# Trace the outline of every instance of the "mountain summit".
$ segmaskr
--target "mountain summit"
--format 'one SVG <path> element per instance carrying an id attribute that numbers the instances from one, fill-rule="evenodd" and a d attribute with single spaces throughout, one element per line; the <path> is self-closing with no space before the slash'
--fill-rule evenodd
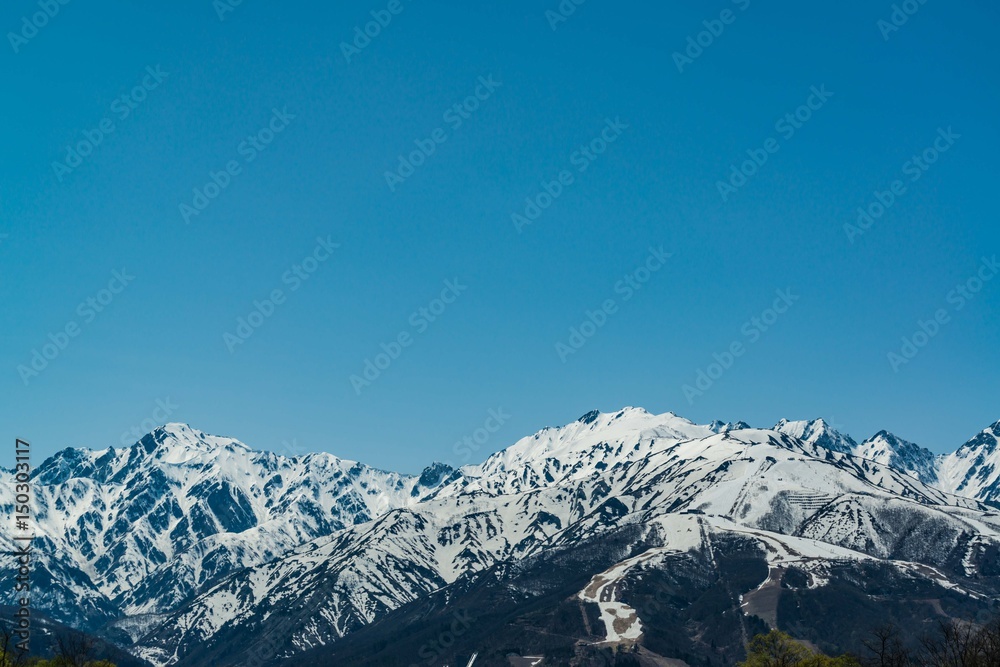
<path id="1" fill-rule="evenodd" d="M 938 466 L 938 483 L 949 491 L 984 500 L 1000 501 L 1000 420 L 984 430 L 964 444 L 955 452 L 942 457 Z"/>
<path id="2" fill-rule="evenodd" d="M 937 457 L 929 450 L 902 439 L 884 430 L 855 447 L 854 453 L 859 456 L 876 461 L 884 465 L 912 474 L 926 484 L 933 484 L 937 482 Z"/>
<path id="3" fill-rule="evenodd" d="M 804 421 L 790 421 L 782 418 L 773 428 L 774 431 L 787 434 L 809 444 L 844 453 L 852 453 L 857 447 L 857 443 L 850 436 L 842 434 L 829 425 L 825 420 L 819 419 Z"/>

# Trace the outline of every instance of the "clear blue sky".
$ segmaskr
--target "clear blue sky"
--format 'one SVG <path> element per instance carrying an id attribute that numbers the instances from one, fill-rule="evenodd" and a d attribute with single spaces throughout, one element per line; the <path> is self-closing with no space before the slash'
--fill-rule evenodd
<path id="1" fill-rule="evenodd" d="M 0 417 L 4 439 L 31 438 L 39 458 L 65 446 L 114 446 L 169 398 L 170 418 L 268 450 L 287 442 L 392 469 L 415 472 L 431 460 L 470 463 L 540 427 L 568 422 L 588 410 L 637 405 L 705 421 L 717 418 L 768 426 L 779 419 L 823 416 L 860 439 L 882 428 L 944 452 L 1000 417 L 1000 280 L 989 282 L 960 309 L 949 293 L 998 251 L 998 10 L 987 2 L 930 0 L 886 39 L 876 22 L 891 19 L 891 2 L 715 2 L 666 5 L 590 0 L 552 28 L 557 2 L 408 2 L 366 47 L 346 53 L 341 45 L 389 2 L 310 3 L 245 1 L 221 19 L 211 0 L 153 6 L 70 2 L 35 33 L 22 22 L 41 10 L 35 2 L 17 0 L 0 11 L 5 38 L 1 51 L 3 156 L 0 166 Z M 898 178 L 906 189 L 871 228 L 851 242 L 843 227 Z M 359 395 L 350 379 L 401 333 L 411 344 Z M 227 347 L 224 336 L 277 288 L 284 299 L 248 339 Z M 561 358 L 556 345 L 609 299 L 613 312 L 582 348 Z M 946 321 L 912 360 L 894 369 L 887 358 L 942 308 Z M 778 150 L 724 202 L 717 182 L 766 144 Z M 511 217 L 564 171 L 569 183 L 533 223 L 518 229 Z M 237 175 L 187 224 L 179 208 L 230 162 Z M 451 445 L 483 425 L 497 407 L 510 416 L 473 457 L 456 457 Z M 686 397 L 684 388 L 735 342 L 744 352 L 702 395 Z M 905 164 L 949 128 L 960 137 L 914 182 Z M 67 325 L 77 333 L 37 377 L 17 370 Z M 674 55 L 726 9 L 724 30 L 679 72 Z M 429 137 L 436 150 L 390 189 L 385 173 Z M 285 273 L 317 249 L 318 236 L 340 245 L 304 280 Z M 660 247 L 672 256 L 635 291 L 620 283 Z M 96 129 L 114 127 L 72 170 L 52 166 Z M 799 299 L 758 338 L 755 324 L 786 287 Z M 816 108 L 793 134 L 775 123 L 810 100 Z M 447 111 L 478 91 L 485 99 L 465 118 Z M 611 141 L 592 161 L 576 151 L 602 134 Z M 119 294 L 101 293 L 122 269 L 132 278 Z M 271 125 L 281 132 L 255 140 L 262 150 L 241 142 Z M 432 303 L 457 278 L 446 307 Z M 85 300 L 114 297 L 99 314 Z M 432 323 L 418 312 L 423 306 L 439 313 Z M 834 93 L 822 103 L 810 87 Z"/>

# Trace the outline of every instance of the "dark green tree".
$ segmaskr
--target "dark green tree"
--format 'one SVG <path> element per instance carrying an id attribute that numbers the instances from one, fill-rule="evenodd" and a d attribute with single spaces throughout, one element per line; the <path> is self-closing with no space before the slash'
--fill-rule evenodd
<path id="1" fill-rule="evenodd" d="M 738 667 L 857 667 L 857 661 L 850 656 L 830 657 L 814 651 L 793 639 L 788 635 L 777 630 L 772 630 L 766 634 L 757 635 L 751 641 L 748 647 L 748 654 L 745 661 L 738 663 Z"/>

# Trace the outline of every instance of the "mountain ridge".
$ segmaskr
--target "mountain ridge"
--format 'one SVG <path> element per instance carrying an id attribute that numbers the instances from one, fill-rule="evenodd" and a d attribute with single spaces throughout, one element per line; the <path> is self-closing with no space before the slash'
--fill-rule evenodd
<path id="1" fill-rule="evenodd" d="M 50 570 L 59 572 L 67 590 L 57 591 L 48 602 L 56 613 L 60 608 L 83 609 L 82 617 L 59 619 L 80 623 L 94 623 L 120 609 L 129 614 L 157 613 L 181 601 L 207 582 L 239 568 L 278 556 L 292 545 L 371 519 L 394 507 L 415 503 L 432 489 L 421 486 L 421 477 L 381 471 L 325 453 L 290 457 L 252 449 L 235 439 L 209 435 L 175 422 L 154 430 L 129 447 L 100 450 L 66 449 L 48 458 L 33 472 L 36 500 L 37 547 Z M 13 498 L 13 476 L 9 473 L 0 477 L 7 498 Z"/>
<path id="2" fill-rule="evenodd" d="M 205 664 L 190 648 L 196 645 L 214 655 L 243 646 L 253 634 L 270 628 L 266 615 L 290 619 L 288 634 L 276 657 L 288 657 L 322 646 L 331 646 L 383 616 L 467 578 L 475 579 L 501 565 L 570 549 L 628 525 L 652 527 L 662 521 L 669 543 L 664 554 L 681 554 L 703 542 L 677 541 L 680 536 L 710 533 L 717 539 L 746 534 L 781 553 L 806 553 L 818 586 L 824 585 L 826 562 L 883 560 L 902 576 L 979 595 L 965 577 L 993 571 L 992 561 L 978 545 L 999 545 L 996 521 L 981 502 L 941 492 L 898 470 L 765 428 L 716 432 L 673 415 L 654 416 L 644 411 L 624 410 L 614 413 L 590 414 L 561 428 L 542 430 L 470 467 L 427 500 L 295 549 L 282 559 L 235 574 L 194 599 L 139 642 L 138 655 L 155 662 L 197 666 Z M 602 605 L 600 598 L 586 598 L 612 615 L 627 608 Z M 790 539 L 795 547 L 779 547 Z M 303 609 L 301 598 L 313 601 Z"/>
<path id="3" fill-rule="evenodd" d="M 629 525 L 652 527 L 683 515 L 704 516 L 696 530 L 723 540 L 745 533 L 763 545 L 783 534 L 807 541 L 798 546 L 824 560 L 830 544 L 858 559 L 903 559 L 893 571 L 910 573 L 916 567 L 951 568 L 942 580 L 962 591 L 970 585 L 949 578 L 988 574 L 996 530 L 987 502 L 996 502 L 997 425 L 986 428 L 952 454 L 937 456 L 884 430 L 860 444 L 823 421 L 781 421 L 772 429 L 755 429 L 743 422 L 698 424 L 670 412 L 659 415 L 632 406 L 608 413 L 594 410 L 563 426 L 544 428 L 469 466 L 431 464 L 419 475 L 392 473 L 324 453 L 292 457 L 256 450 L 233 438 L 210 436 L 179 422 L 163 425 L 127 448 L 100 450 L 66 449 L 49 458 L 34 472 L 40 507 L 39 568 L 51 575 L 37 602 L 69 622 L 105 632 L 155 664 L 198 664 L 191 647 L 246 642 L 245 632 L 268 625 L 272 610 L 283 607 L 307 629 L 288 639 L 287 656 L 345 637 L 395 610 L 502 563 L 575 549 Z M 329 626 L 302 615 L 302 596 L 316 600 Z M 341 585 L 331 594 L 318 585 L 330 578 Z M 0 488 L 14 481 L 0 473 Z M 353 560 L 335 557 L 339 553 L 355 553 Z"/>

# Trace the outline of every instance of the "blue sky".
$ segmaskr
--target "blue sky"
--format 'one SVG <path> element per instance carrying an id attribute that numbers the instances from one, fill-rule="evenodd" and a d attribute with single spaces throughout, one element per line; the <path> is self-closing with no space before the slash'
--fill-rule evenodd
<path id="1" fill-rule="evenodd" d="M 324 450 L 387 468 L 415 472 L 431 460 L 470 463 L 544 426 L 565 423 L 590 410 L 636 405 L 704 421 L 824 417 L 860 439 L 884 428 L 939 451 L 953 448 L 1000 416 L 1000 284 L 988 262 L 998 248 L 997 7 L 983 2 L 930 0 L 891 31 L 892 3 L 712 2 L 657 6 L 589 0 L 558 19 L 559 2 L 462 3 L 450 2 L 243 3 L 223 13 L 209 0 L 155 7 L 71 2 L 41 20 L 39 3 L 17 0 L 0 13 L 6 38 L 0 69 L 9 100 L 0 110 L 6 137 L 0 171 L 0 338 L 0 410 L 4 439 L 28 438 L 40 458 L 66 446 L 119 447 L 146 420 L 180 421 L 266 449 Z M 473 454 L 456 455 L 453 445 L 486 424 L 493 409 L 504 422 Z M 386 23 L 367 43 L 344 49 L 374 16 Z M 859 234 L 857 210 L 887 203 L 892 203 Z M 718 185 L 754 155 L 746 179 Z"/>

